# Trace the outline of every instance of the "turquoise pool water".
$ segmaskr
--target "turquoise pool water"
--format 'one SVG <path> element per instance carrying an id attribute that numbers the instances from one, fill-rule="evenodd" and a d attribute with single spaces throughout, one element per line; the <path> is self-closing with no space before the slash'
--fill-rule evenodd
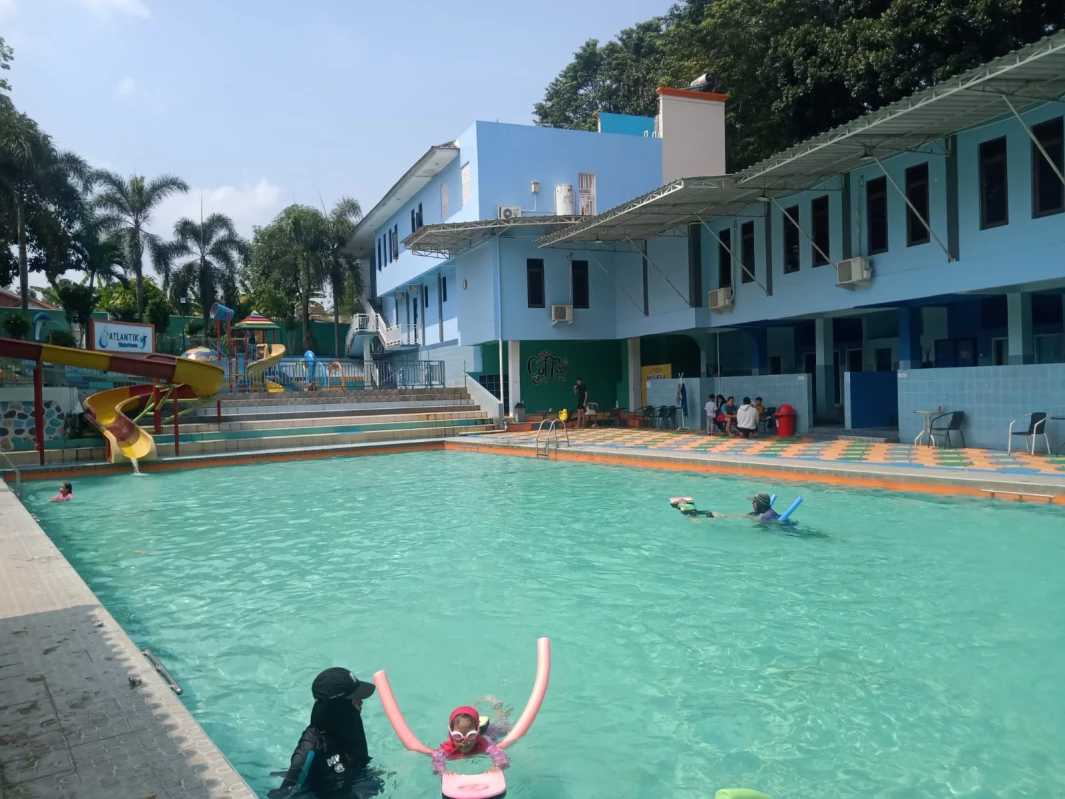
<path id="1" fill-rule="evenodd" d="M 745 495 L 764 487 L 791 501 L 796 484 L 752 485 L 730 478 L 475 454 L 434 452 L 308 461 L 75 480 L 75 504 L 48 504 L 54 485 L 27 485 L 27 502 L 65 554 L 137 643 L 154 648 L 183 686 L 189 708 L 248 781 L 261 793 L 278 783 L 266 774 L 284 767 L 310 712 L 310 680 L 323 667 L 348 664 L 362 678 L 386 667 L 410 726 L 430 745 L 440 743 L 450 709 L 491 692 L 521 709 L 533 682 L 536 637 L 552 637 L 555 664 L 547 702 L 530 735 L 512 749 L 511 796 L 526 799 L 707 798 L 719 787 L 749 786 L 786 798 L 1065 796 L 1065 679 L 1065 526 L 1059 509 L 806 486 L 796 536 L 738 519 L 692 522 L 667 506 L 670 495 L 693 495 L 701 506 L 743 513 Z M 403 752 L 377 703 L 370 701 L 364 714 L 374 761 L 389 771 L 395 797 L 440 796 L 425 757 Z"/>

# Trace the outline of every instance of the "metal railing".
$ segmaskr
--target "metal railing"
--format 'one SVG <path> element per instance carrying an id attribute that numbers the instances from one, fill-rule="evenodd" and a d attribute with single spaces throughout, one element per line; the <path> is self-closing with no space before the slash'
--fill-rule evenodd
<path id="1" fill-rule="evenodd" d="M 417 330 L 408 325 L 401 324 L 391 325 L 378 313 L 371 308 L 367 312 L 354 315 L 345 340 L 347 351 L 350 352 L 356 336 L 361 333 L 370 333 L 378 336 L 384 349 L 391 349 L 399 346 L 419 344 Z"/>
<path id="2" fill-rule="evenodd" d="M 319 390 L 331 390 L 362 389 L 365 384 L 365 371 L 362 363 L 348 360 L 317 361 L 314 373 L 310 380 L 318 385 Z M 305 360 L 283 360 L 264 373 L 265 377 L 285 387 L 305 387 L 308 382 L 308 368 Z"/>
<path id="3" fill-rule="evenodd" d="M 420 388 L 443 387 L 445 383 L 445 361 L 408 359 L 404 360 L 374 361 L 367 365 L 375 388 Z"/>
<path id="4" fill-rule="evenodd" d="M 21 487 L 22 489 L 21 473 L 18 467 L 2 449 L 0 453 L 15 475 L 15 490 L 16 496 L 21 502 Z"/>
<path id="5" fill-rule="evenodd" d="M 543 419 L 538 427 L 535 445 L 536 445 L 536 457 L 550 458 L 550 449 L 553 443 L 557 455 L 560 443 L 558 435 L 559 428 L 565 433 L 565 440 L 568 447 L 571 446 L 566 423 L 560 419 L 555 418 L 553 419 Z M 541 457 L 541 434 L 544 430 L 544 424 L 549 424 L 544 441 L 543 454 Z"/>

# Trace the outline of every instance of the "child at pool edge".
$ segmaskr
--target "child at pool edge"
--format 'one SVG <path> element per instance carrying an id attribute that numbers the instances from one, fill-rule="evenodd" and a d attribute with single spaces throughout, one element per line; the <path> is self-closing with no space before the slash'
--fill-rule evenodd
<path id="1" fill-rule="evenodd" d="M 446 768 L 446 761 L 481 755 L 489 755 L 493 764 L 489 771 L 507 769 L 510 764 L 509 758 L 497 744 L 481 731 L 479 711 L 470 706 L 461 706 L 452 711 L 449 720 L 449 736 L 432 755 L 433 772 L 438 775 L 449 773 Z"/>
<path id="2" fill-rule="evenodd" d="M 70 482 L 63 482 L 60 486 L 59 493 L 50 499 L 50 501 L 66 501 L 71 500 L 75 497 L 72 492 L 72 486 Z"/>

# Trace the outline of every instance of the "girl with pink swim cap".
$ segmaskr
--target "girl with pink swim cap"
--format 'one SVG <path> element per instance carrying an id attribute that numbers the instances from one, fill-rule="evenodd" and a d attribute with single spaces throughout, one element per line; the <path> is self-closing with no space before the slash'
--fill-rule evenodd
<path id="1" fill-rule="evenodd" d="M 478 712 L 473 706 L 461 706 L 452 711 L 449 720 L 449 738 L 434 751 L 432 757 L 433 772 L 438 775 L 447 773 L 446 761 L 480 755 L 487 755 L 491 757 L 493 765 L 490 770 L 502 770 L 509 767 L 510 761 L 506 754 L 489 735 L 489 730 L 481 730 L 480 717 Z"/>

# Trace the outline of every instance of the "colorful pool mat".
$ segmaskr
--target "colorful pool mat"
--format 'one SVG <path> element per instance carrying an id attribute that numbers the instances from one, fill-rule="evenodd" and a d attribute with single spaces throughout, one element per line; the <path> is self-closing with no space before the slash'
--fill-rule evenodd
<path id="1" fill-rule="evenodd" d="M 1065 476 L 1065 456 L 1059 457 L 968 448 L 951 449 L 896 443 L 883 443 L 847 440 L 816 440 L 805 438 L 782 438 L 769 436 L 747 440 L 706 435 L 702 433 L 625 428 L 569 430 L 570 444 L 577 445 L 665 451 L 796 459 L 816 461 L 927 467 L 1017 474 Z M 533 444 L 536 440 L 536 432 L 509 432 L 490 435 L 493 440 L 508 439 L 516 443 Z"/>

